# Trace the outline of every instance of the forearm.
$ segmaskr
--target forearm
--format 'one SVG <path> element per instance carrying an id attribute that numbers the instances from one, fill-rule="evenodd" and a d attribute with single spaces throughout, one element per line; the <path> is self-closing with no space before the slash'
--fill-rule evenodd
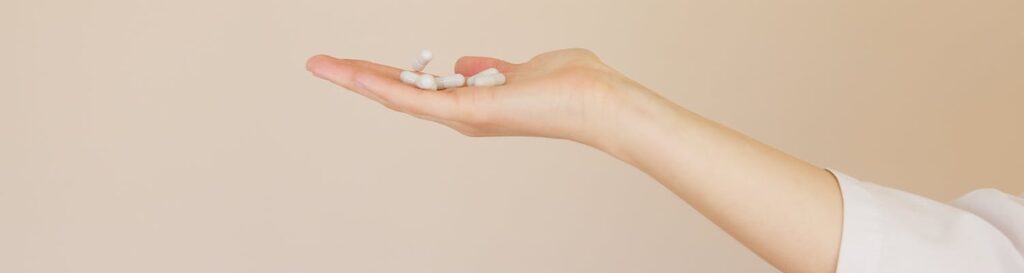
<path id="1" fill-rule="evenodd" d="M 610 131 L 604 141 L 593 145 L 642 170 L 660 182 L 746 246 L 784 272 L 833 272 L 838 253 L 842 222 L 842 200 L 835 178 L 827 171 L 798 159 L 682 108 L 650 92 L 631 92 L 631 94 L 647 94 L 624 105 L 615 119 L 615 131 Z"/>

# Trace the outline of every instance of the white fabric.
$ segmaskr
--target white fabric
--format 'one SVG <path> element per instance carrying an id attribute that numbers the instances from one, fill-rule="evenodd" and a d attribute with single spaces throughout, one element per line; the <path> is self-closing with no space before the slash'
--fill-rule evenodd
<path id="1" fill-rule="evenodd" d="M 916 195 L 866 182 L 862 182 L 834 170 L 830 170 L 838 179 L 843 196 L 844 206 L 844 219 L 837 273 L 852 273 L 927 272 L 932 273 L 955 272 L 1007 272 L 1024 273 L 1024 222 L 1024 198 L 1010 195 L 993 189 L 975 190 L 948 205 Z"/>

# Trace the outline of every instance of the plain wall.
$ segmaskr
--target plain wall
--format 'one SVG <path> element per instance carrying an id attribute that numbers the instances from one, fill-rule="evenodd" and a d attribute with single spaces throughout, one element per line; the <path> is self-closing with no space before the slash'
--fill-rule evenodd
<path id="1" fill-rule="evenodd" d="M 311 76 L 303 67 L 306 58 L 318 52 L 406 67 L 421 47 L 434 50 L 436 58 L 427 71 L 445 74 L 460 55 L 490 55 L 518 62 L 545 51 L 569 47 L 591 48 L 612 66 L 688 108 L 809 161 L 864 179 L 946 201 L 979 187 L 994 187 L 1016 194 L 1024 191 L 1024 6 L 1024 1 L 547 1 L 323 1 L 86 1 L 6 0 L 0 3 L 0 272 L 771 272 L 775 271 L 650 178 L 605 154 L 571 142 L 530 138 L 468 138 L 442 126 L 400 114 Z"/>

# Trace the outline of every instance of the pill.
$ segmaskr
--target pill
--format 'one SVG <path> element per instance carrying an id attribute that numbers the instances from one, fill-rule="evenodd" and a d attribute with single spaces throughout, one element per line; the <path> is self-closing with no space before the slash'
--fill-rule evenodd
<path id="1" fill-rule="evenodd" d="M 485 75 L 496 74 L 500 73 L 500 71 L 493 67 L 486 69 L 481 71 L 476 74 L 478 75 Z"/>
<path id="2" fill-rule="evenodd" d="M 460 87 L 464 86 L 466 79 L 462 74 L 453 74 L 455 75 L 443 76 L 437 77 L 437 83 L 438 89 L 444 89 Z"/>
<path id="3" fill-rule="evenodd" d="M 474 77 L 486 75 L 496 74 L 500 73 L 497 69 L 492 67 L 481 71 L 474 75 L 470 77 L 470 79 L 474 78 Z"/>
<path id="4" fill-rule="evenodd" d="M 411 71 L 402 71 L 400 74 L 400 80 L 404 83 L 412 85 L 415 85 L 420 75 L 418 73 Z"/>
<path id="5" fill-rule="evenodd" d="M 479 87 L 483 87 L 503 85 L 505 83 L 506 79 L 505 75 L 500 73 L 496 73 L 498 74 L 476 75 L 468 80 L 467 83 L 470 86 Z"/>
<path id="6" fill-rule="evenodd" d="M 434 76 L 429 74 L 421 74 L 418 78 L 415 84 L 418 88 L 426 90 L 437 90 L 438 87 L 437 82 Z"/>
<path id="7" fill-rule="evenodd" d="M 470 83 L 475 81 L 474 80 L 475 78 L 487 75 L 499 74 L 500 73 L 497 69 L 492 67 L 481 71 L 470 77 L 469 77 L 466 82 L 468 86 L 474 86 Z"/>
<path id="8" fill-rule="evenodd" d="M 412 71 L 422 71 L 432 59 L 433 55 L 431 51 L 425 49 L 420 52 L 412 66 Z"/>

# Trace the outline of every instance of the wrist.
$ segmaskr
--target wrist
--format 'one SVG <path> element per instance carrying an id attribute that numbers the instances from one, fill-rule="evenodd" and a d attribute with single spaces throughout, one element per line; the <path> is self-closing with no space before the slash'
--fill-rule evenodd
<path id="1" fill-rule="evenodd" d="M 611 106 L 607 107 L 601 123 L 591 138 L 580 142 L 598 149 L 633 165 L 637 165 L 644 154 L 651 154 L 663 139 L 677 134 L 681 128 L 685 128 L 686 124 L 695 122 L 696 115 L 650 90 L 638 84 L 628 84 L 611 93 Z"/>

